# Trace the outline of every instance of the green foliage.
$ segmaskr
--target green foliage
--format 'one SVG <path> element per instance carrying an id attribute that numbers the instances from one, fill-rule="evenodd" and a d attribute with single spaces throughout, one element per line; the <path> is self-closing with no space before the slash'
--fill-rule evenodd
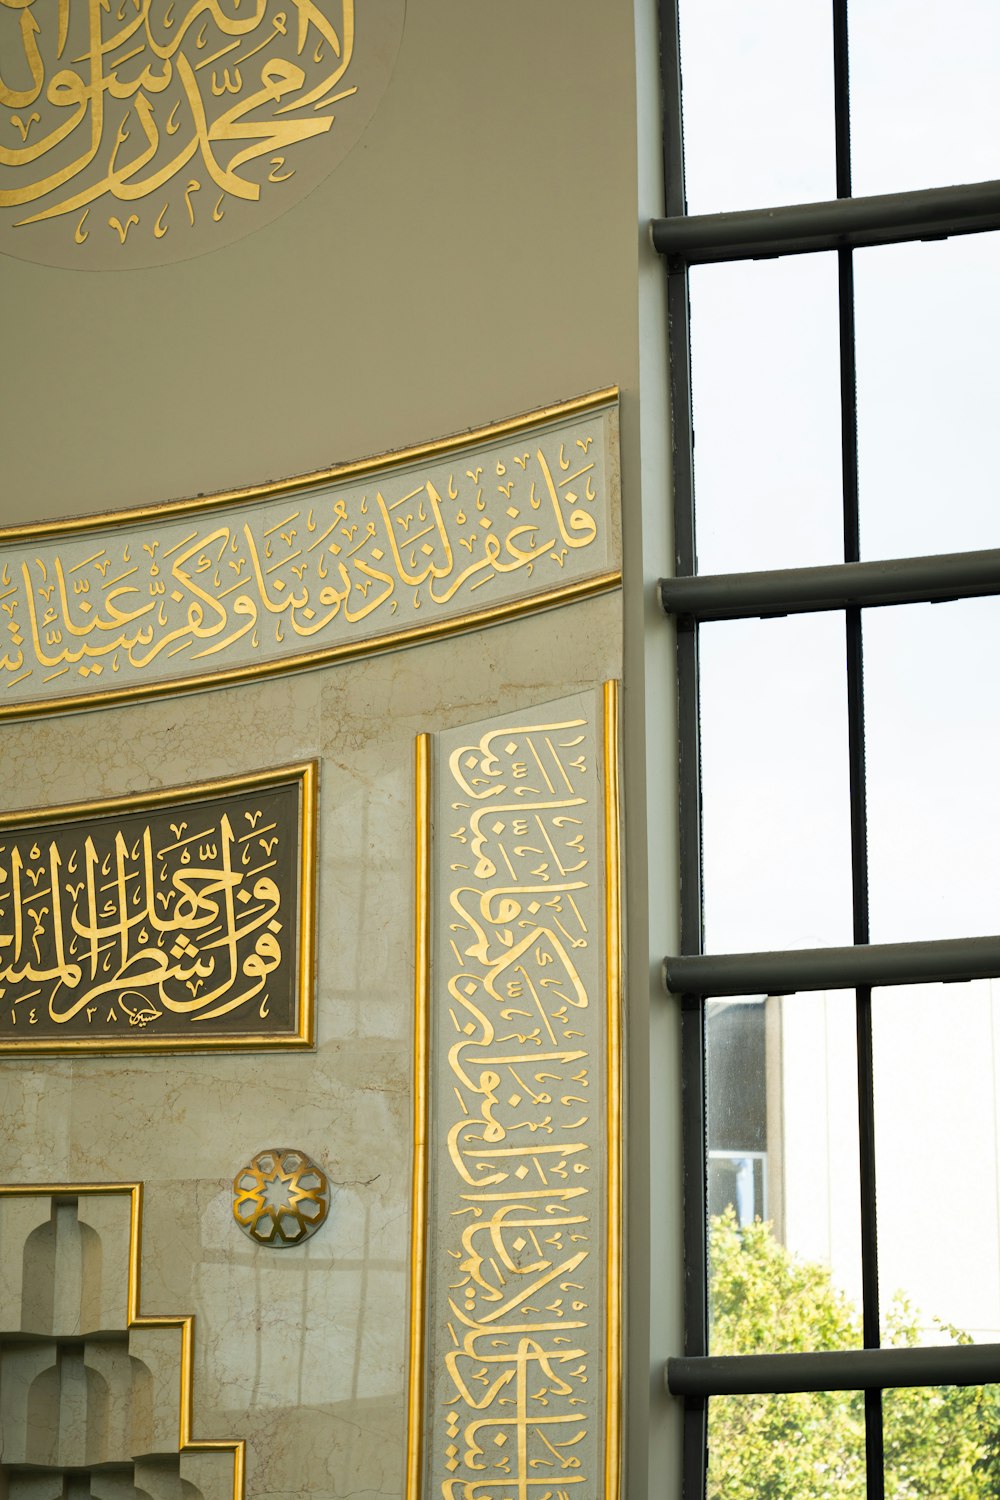
<path id="1" fill-rule="evenodd" d="M 709 1500 L 865 1500 L 865 1432 L 863 1395 L 855 1392 L 823 1392 L 770 1396 L 716 1397 L 709 1404 Z M 833 1286 L 828 1268 L 793 1257 L 773 1236 L 770 1225 L 759 1221 L 740 1230 L 731 1209 L 710 1223 L 711 1349 L 716 1354 L 813 1351 L 862 1347 L 861 1317 L 851 1301 Z M 883 1399 L 887 1500 L 996 1500 L 1000 1495 L 1000 1409 L 996 1387 L 951 1387 L 887 1390 Z M 920 1341 L 918 1314 L 904 1298 L 896 1297 L 885 1315 L 885 1344 L 914 1346 Z M 938 1325 L 954 1343 L 972 1342 L 960 1329 Z"/>

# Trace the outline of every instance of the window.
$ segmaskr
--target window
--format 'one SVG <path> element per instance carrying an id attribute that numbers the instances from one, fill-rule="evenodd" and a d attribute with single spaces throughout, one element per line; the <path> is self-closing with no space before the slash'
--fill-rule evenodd
<path id="1" fill-rule="evenodd" d="M 675 574 L 661 584 L 662 607 L 676 621 L 681 783 L 681 953 L 665 960 L 666 985 L 681 1005 L 684 1070 L 686 1349 L 668 1368 L 669 1389 L 685 1400 L 684 1500 L 727 1499 L 726 1472 L 707 1463 L 712 1402 L 735 1395 L 807 1398 L 855 1447 L 823 1458 L 817 1494 L 922 1495 L 906 1452 L 914 1389 L 940 1386 L 966 1392 L 1000 1379 L 1000 1312 L 989 1300 L 1000 1279 L 1000 1231 L 978 1232 L 976 1212 L 1000 1218 L 1000 1053 L 994 1048 L 1000 969 L 1000 703 L 991 683 L 1000 635 L 1000 503 L 992 429 L 998 386 L 1000 180 L 982 180 L 997 169 L 1000 12 L 987 0 L 924 4 L 919 15 L 901 0 L 803 1 L 665 0 L 661 7 L 667 216 L 652 225 L 667 276 L 674 448 Z M 712 1352 L 708 1219 L 742 1245 L 780 1242 L 793 1264 L 830 1267 L 831 1332 L 736 1354 Z M 965 1343 L 932 1318 L 949 1310 L 894 1305 L 892 1277 L 923 1236 L 928 1285 L 986 1289 L 966 1304 Z M 965 1455 L 970 1475 L 984 1474 L 999 1420 L 993 1398 L 972 1393 L 987 1445 Z M 682 117 L 694 208 L 687 212 Z"/>

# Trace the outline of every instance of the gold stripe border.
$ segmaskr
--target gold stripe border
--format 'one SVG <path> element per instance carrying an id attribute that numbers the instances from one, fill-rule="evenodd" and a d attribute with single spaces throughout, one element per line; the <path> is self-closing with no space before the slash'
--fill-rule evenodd
<path id="1" fill-rule="evenodd" d="M 623 1209 L 622 1152 L 622 1035 L 623 1021 L 619 740 L 620 728 L 619 683 L 610 679 L 603 684 L 605 931 L 607 1170 L 606 1327 L 605 1500 L 618 1500 L 621 1482 L 622 1409 L 622 1268 Z"/>
<path id="2" fill-rule="evenodd" d="M 315 1041 L 316 888 L 319 761 L 312 760 L 236 776 L 158 789 L 132 795 L 0 813 L 0 831 L 74 822 L 176 804 L 181 807 L 233 793 L 254 791 L 298 781 L 300 801 L 300 835 L 298 865 L 299 911 L 299 936 L 296 979 L 297 1023 L 294 1032 L 278 1037 L 216 1035 L 199 1040 L 181 1038 L 115 1039 L 88 1039 L 0 1042 L 0 1056 L 75 1056 L 80 1054 L 197 1053 L 204 1051 L 246 1052 L 312 1048 Z"/>
<path id="3" fill-rule="evenodd" d="M 420 734 L 416 741 L 416 798 L 414 1014 L 413 1154 L 412 1158 L 410 1304 L 409 1333 L 410 1350 L 405 1494 L 408 1500 L 417 1500 L 421 1492 L 424 1444 L 424 1387 L 426 1344 L 426 1262 L 428 1231 L 427 1187 L 429 1118 L 431 906 L 430 890 L 432 762 L 430 734 Z"/>
<path id="4" fill-rule="evenodd" d="M 623 1020 L 619 736 L 619 682 L 609 679 L 602 687 L 602 746 L 604 766 L 603 824 L 605 867 L 605 925 L 607 1189 L 605 1373 L 604 1500 L 619 1500 L 621 1493 L 622 1427 L 622 1285 L 623 1263 L 622 1051 L 621 1038 Z M 408 1400 L 405 1500 L 423 1500 L 423 1469 L 426 1397 L 428 1168 L 431 975 L 432 737 L 423 733 L 417 737 L 415 755 L 416 815 L 414 990 L 414 1065 Z"/>
<path id="5" fill-rule="evenodd" d="M 242 681 L 275 676 L 390 651 L 483 628 L 617 589 L 623 580 L 620 567 L 570 584 L 543 590 L 490 607 L 293 656 L 213 672 L 60 697 L 0 704 L 0 721 L 42 717 L 211 689 Z M 317 486 L 344 482 L 426 461 L 532 429 L 543 428 L 619 402 L 619 387 L 612 386 L 557 404 L 549 405 L 499 422 L 426 443 L 270 483 L 147 506 L 0 529 L 0 545 L 37 540 L 213 512 L 228 505 L 293 495 Z"/>
<path id="6" fill-rule="evenodd" d="M 140 1313 L 143 1199 L 143 1183 L 117 1183 L 0 1185 L 0 1198 L 44 1196 L 130 1195 L 129 1271 L 126 1298 L 126 1331 L 144 1328 L 180 1329 L 181 1335 L 181 1389 L 180 1393 L 179 1454 L 213 1451 L 230 1452 L 233 1458 L 233 1500 L 245 1500 L 245 1440 L 194 1439 L 192 1432 L 194 1316 L 144 1316 Z"/>

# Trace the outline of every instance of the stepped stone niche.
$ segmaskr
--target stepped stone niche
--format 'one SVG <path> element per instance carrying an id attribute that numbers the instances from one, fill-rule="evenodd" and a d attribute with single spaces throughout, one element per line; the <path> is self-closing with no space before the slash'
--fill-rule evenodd
<path id="1" fill-rule="evenodd" d="M 239 1444 L 190 1444 L 190 1318 L 143 1319 L 137 1315 L 137 1250 L 139 1187 L 99 1193 L 73 1190 L 0 1195 L 0 1500 L 233 1500 L 242 1488 Z"/>

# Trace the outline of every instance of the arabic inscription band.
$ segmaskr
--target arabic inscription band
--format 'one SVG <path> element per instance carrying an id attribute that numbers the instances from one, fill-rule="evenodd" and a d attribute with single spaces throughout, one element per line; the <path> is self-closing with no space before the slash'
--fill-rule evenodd
<path id="1" fill-rule="evenodd" d="M 316 767 L 308 763 L 250 777 L 128 799 L 0 817 L 0 1052 L 14 1053 L 304 1046 L 312 1041 L 314 823 Z"/>
<path id="2" fill-rule="evenodd" d="M 455 438 L 266 487 L 100 518 L 0 531 L 0 717 L 21 716 L 218 684 L 370 653 L 481 626 L 617 586 L 620 581 L 617 535 L 617 391 L 607 390 Z"/>

